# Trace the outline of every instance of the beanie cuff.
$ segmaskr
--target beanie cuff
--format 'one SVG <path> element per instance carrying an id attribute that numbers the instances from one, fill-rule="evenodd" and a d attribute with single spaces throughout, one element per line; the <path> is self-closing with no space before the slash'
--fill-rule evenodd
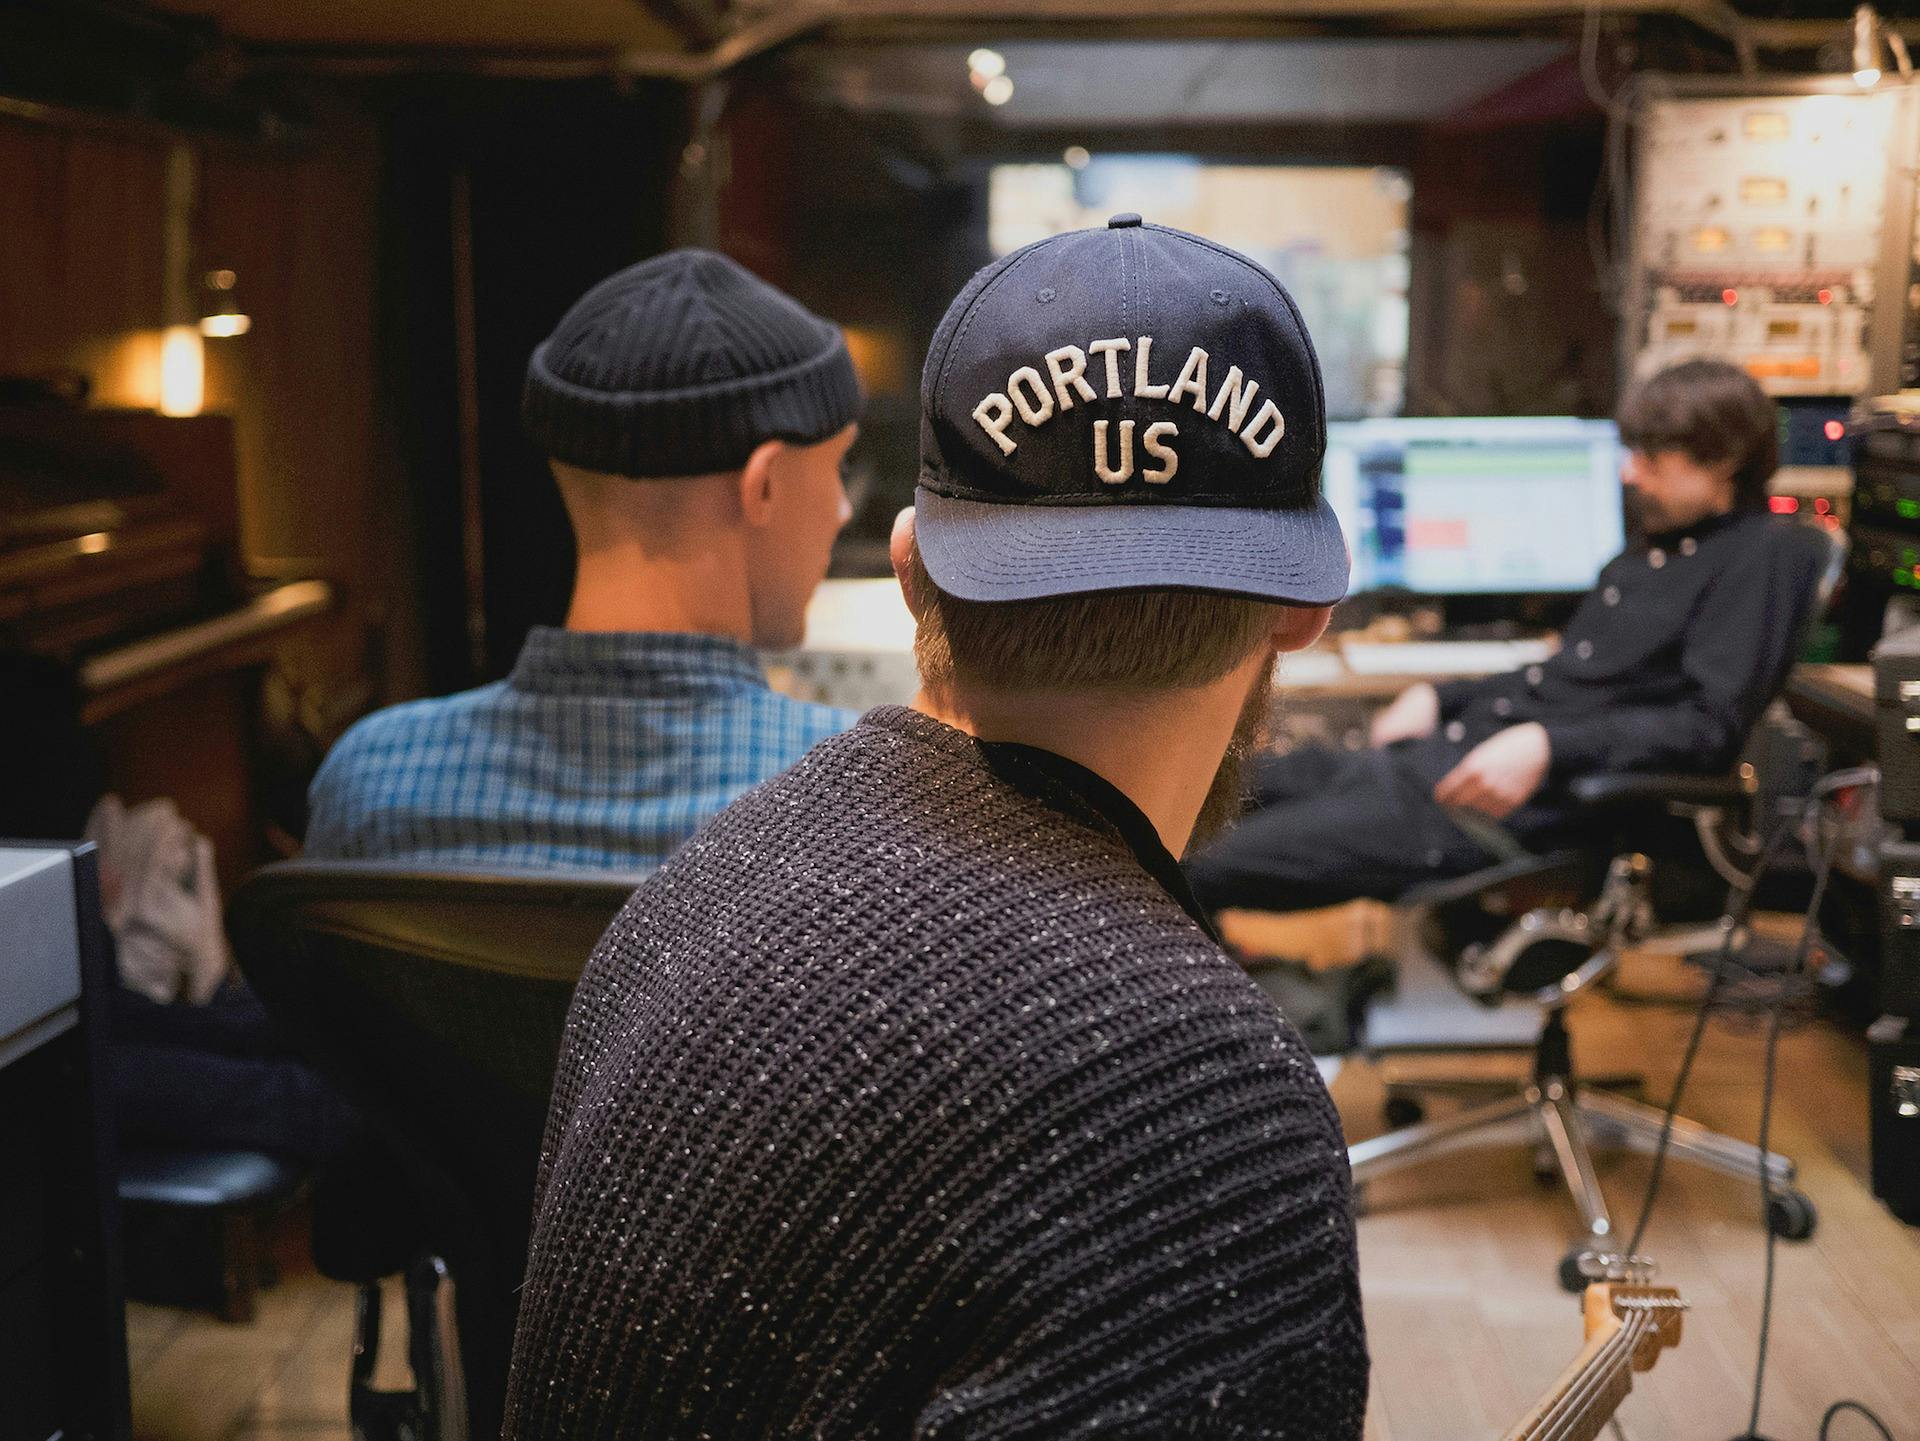
<path id="1" fill-rule="evenodd" d="M 631 477 L 665 477 L 706 474 L 739 468 L 758 445 L 770 439 L 810 445 L 832 436 L 857 419 L 862 404 L 859 383 L 842 333 L 830 326 L 831 344 L 818 354 L 786 369 L 718 384 L 664 391 L 604 391 L 579 386 L 553 373 L 546 363 L 548 343 L 544 341 L 531 356 L 521 406 L 526 435 L 552 458 L 588 470 Z"/>

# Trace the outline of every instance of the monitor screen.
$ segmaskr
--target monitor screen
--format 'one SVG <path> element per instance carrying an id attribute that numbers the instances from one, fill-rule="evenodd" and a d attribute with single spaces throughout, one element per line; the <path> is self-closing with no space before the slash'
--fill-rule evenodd
<path id="1" fill-rule="evenodd" d="M 1590 588 L 1599 570 L 1624 545 L 1618 434 L 1612 422 L 1558 417 L 1375 419 L 1331 423 L 1322 487 L 1340 518 L 1353 554 L 1352 591 L 1397 589 L 1433 595 L 1576 592 Z"/>

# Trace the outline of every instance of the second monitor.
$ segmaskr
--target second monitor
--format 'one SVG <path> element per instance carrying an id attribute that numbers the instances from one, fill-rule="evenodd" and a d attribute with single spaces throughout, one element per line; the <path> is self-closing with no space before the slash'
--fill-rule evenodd
<path id="1" fill-rule="evenodd" d="M 1599 570 L 1624 545 L 1618 434 L 1612 422 L 1561 417 L 1463 418 L 1372 419 L 1330 423 L 1322 488 L 1341 521 L 1353 552 L 1352 591 L 1391 589 L 1433 595 L 1568 593 L 1589 589 Z"/>

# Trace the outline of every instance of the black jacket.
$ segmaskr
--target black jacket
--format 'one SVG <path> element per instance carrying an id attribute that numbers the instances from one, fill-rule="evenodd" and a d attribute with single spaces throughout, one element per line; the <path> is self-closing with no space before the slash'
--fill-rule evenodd
<path id="1" fill-rule="evenodd" d="M 1609 562 L 1569 623 L 1556 656 L 1518 672 L 1438 685 L 1443 736 L 1470 745 L 1508 726 L 1538 720 L 1551 738 L 1553 780 L 1597 772 L 1646 771 L 1716 772 L 1732 764 L 1758 716 L 1782 684 L 1805 626 L 1828 546 L 1803 523 L 1742 510 L 1636 544 Z"/>

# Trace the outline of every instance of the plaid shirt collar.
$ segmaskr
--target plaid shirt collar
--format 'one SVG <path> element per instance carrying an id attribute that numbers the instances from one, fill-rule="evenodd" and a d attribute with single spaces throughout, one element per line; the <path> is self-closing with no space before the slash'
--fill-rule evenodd
<path id="1" fill-rule="evenodd" d="M 550 627 L 535 627 L 528 636 L 508 680 L 515 690 L 538 695 L 604 696 L 622 698 L 768 688 L 756 651 L 728 638 L 700 634 L 641 632 L 576 632 Z"/>

